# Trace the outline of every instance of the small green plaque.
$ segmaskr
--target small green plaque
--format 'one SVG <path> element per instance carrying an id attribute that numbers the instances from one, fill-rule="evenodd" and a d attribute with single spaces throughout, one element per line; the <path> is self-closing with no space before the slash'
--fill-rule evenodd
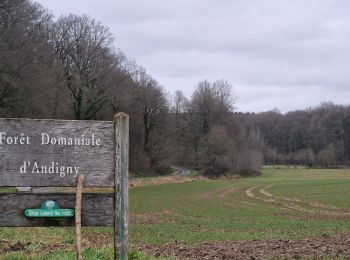
<path id="1" fill-rule="evenodd" d="M 69 218 L 74 216 L 76 212 L 72 209 L 60 209 L 60 208 L 57 202 L 50 200 L 43 202 L 40 209 L 25 209 L 24 213 L 26 217 L 33 218 Z"/>

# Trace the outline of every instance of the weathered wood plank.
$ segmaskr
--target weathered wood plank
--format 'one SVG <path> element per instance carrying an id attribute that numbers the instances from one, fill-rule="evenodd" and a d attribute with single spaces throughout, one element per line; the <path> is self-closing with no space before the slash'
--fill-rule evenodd
<path id="1" fill-rule="evenodd" d="M 60 186 L 76 186 L 76 181 L 78 174 L 85 174 L 85 187 L 114 187 L 114 159 L 113 161 L 114 149 L 113 122 L 109 121 L 81 121 L 14 119 L 0 119 L 0 186 L 49 186 L 53 187 Z"/>
<path id="2" fill-rule="evenodd" d="M 61 208 L 74 209 L 76 198 L 75 194 L 71 193 L 34 194 L 26 193 L 0 193 L 0 227 L 33 227 L 56 226 L 74 226 L 75 222 L 74 218 L 67 219 L 35 218 L 26 218 L 23 211 L 27 208 L 39 208 L 42 203 L 47 200 L 52 200 L 57 201 Z M 113 193 L 84 193 L 82 201 L 82 226 L 114 226 L 114 217 L 113 206 L 114 202 Z"/>
<path id="3" fill-rule="evenodd" d="M 115 250 L 114 249 L 115 254 L 114 258 L 120 260 L 128 259 L 128 202 L 128 182 L 129 160 L 129 116 L 123 113 L 119 113 L 114 117 L 115 127 L 115 196 L 115 222 L 114 226 L 115 232 L 114 244 Z"/>

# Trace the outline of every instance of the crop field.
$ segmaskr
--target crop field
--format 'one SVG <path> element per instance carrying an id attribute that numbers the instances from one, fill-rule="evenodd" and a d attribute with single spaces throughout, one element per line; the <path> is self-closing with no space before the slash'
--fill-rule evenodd
<path id="1" fill-rule="evenodd" d="M 130 259 L 152 259 L 156 256 L 166 259 L 219 259 L 275 257 L 284 256 L 288 258 L 319 257 L 344 258 L 350 254 L 350 169 L 277 169 L 265 168 L 261 176 L 248 178 L 211 180 L 195 177 L 183 183 L 169 184 L 155 184 L 130 188 Z M 74 228 L 1 228 L 0 233 L 0 259 L 68 259 L 74 259 Z M 83 228 L 83 243 L 85 259 L 112 259 L 112 228 Z"/>

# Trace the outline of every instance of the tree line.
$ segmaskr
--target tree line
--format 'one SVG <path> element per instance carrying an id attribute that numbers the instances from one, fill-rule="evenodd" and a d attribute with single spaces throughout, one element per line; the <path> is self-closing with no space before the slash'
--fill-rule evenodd
<path id="1" fill-rule="evenodd" d="M 240 113 L 236 115 L 239 119 L 240 123 L 245 125 L 246 129 L 252 129 L 259 133 L 264 140 L 264 156 L 266 164 L 278 164 L 301 165 L 312 167 L 321 167 L 326 168 L 350 165 L 350 106 L 340 105 L 336 105 L 330 102 L 323 102 L 318 106 L 304 110 L 289 112 L 282 115 L 278 110 L 259 113 Z"/>
<path id="2" fill-rule="evenodd" d="M 115 48 L 114 41 L 109 28 L 89 16 L 65 15 L 55 19 L 46 8 L 29 0 L 1 0 L 0 5 L 0 117 L 44 118 L 82 120 L 111 120 L 115 114 L 121 111 L 130 114 L 130 164 L 132 172 L 166 172 L 172 164 L 181 164 L 199 169 L 202 173 L 212 176 L 235 173 L 250 174 L 259 172 L 262 161 L 263 139 L 259 132 L 241 125 L 233 109 L 235 95 L 230 84 L 225 79 L 213 82 L 203 81 L 198 83 L 192 96 L 189 100 L 180 92 L 176 92 L 174 96 L 169 96 L 158 82 L 133 60 L 128 58 L 121 50 Z"/>

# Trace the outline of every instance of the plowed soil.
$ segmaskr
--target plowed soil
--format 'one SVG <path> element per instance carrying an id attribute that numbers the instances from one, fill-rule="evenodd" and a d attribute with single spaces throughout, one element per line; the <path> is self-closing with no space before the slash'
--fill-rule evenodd
<path id="1" fill-rule="evenodd" d="M 325 235 L 313 239 L 297 240 L 268 240 L 243 242 L 237 241 L 208 242 L 196 245 L 187 245 L 178 242 L 162 245 L 155 245 L 143 244 L 138 247 L 140 250 L 156 257 L 174 257 L 177 259 L 326 259 L 350 259 L 350 235 L 340 235 L 332 237 Z"/>

